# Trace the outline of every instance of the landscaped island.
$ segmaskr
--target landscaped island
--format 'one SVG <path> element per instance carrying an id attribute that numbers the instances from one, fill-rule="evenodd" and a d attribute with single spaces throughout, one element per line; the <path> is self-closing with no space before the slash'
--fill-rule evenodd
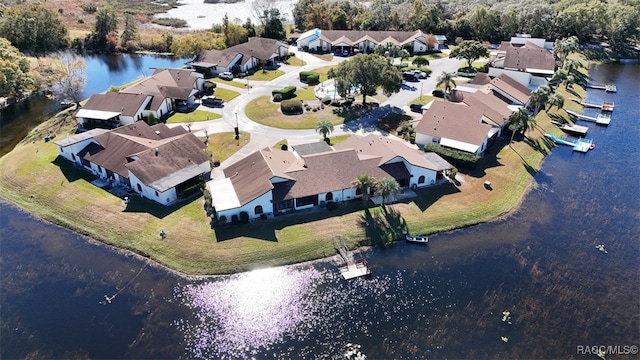
<path id="1" fill-rule="evenodd" d="M 122 249 L 130 250 L 154 260 L 174 270 L 188 274 L 219 274 L 236 272 L 260 267 L 282 265 L 326 257 L 335 253 L 332 235 L 341 233 L 351 248 L 368 242 L 367 234 L 385 229 L 372 229 L 367 223 L 361 202 L 353 202 L 332 211 L 328 210 L 213 231 L 204 210 L 202 198 L 165 209 L 142 199 L 133 199 L 126 212 L 123 200 L 91 184 L 86 173 L 71 167 L 65 169 L 56 163 L 57 151 L 53 142 L 43 142 L 43 136 L 52 131 L 63 137 L 73 129 L 71 122 L 64 123 L 57 117 L 39 126 L 10 153 L 0 159 L 0 196 L 42 218 Z M 524 141 L 516 142 L 510 147 L 503 144 L 493 147 L 485 157 L 483 169 L 472 172 L 460 171 L 463 181 L 459 186 L 451 184 L 417 192 L 419 196 L 409 202 L 389 205 L 386 213 L 379 207 L 369 208 L 372 217 L 378 217 L 388 225 L 387 216 L 401 216 L 412 233 L 432 233 L 449 230 L 488 221 L 506 215 L 518 206 L 533 182 L 532 172 L 539 168 L 547 150 L 541 131 L 533 130 L 527 136 L 543 145 L 538 151 Z M 542 112 L 536 117 L 540 128 L 553 128 L 546 113 Z M 492 192 L 486 189 L 483 182 L 488 179 L 492 182 Z M 168 236 L 162 240 L 158 234 L 163 228 Z"/>

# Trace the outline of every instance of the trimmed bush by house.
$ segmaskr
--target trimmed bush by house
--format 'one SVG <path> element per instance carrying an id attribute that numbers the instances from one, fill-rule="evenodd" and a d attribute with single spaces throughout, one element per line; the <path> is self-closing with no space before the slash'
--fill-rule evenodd
<path id="1" fill-rule="evenodd" d="M 312 71 L 301 71 L 299 76 L 301 82 L 306 83 L 310 85 L 315 85 L 319 83 L 320 76 L 319 73 Z"/>
<path id="2" fill-rule="evenodd" d="M 286 100 L 295 97 L 296 87 L 294 86 L 288 86 L 282 89 L 275 89 L 272 91 L 272 95 L 274 100 L 275 101 L 277 95 L 280 95 L 278 101 Z"/>
<path id="3" fill-rule="evenodd" d="M 433 152 L 441 156 L 450 163 L 455 166 L 459 168 L 474 168 L 481 157 L 474 154 L 469 153 L 453 149 L 447 148 L 435 143 L 431 143 L 424 146 L 424 152 Z"/>
<path id="4" fill-rule="evenodd" d="M 299 100 L 294 99 L 290 99 L 288 100 L 283 100 L 280 105 L 282 113 L 285 114 L 291 115 L 292 114 L 299 114 L 303 113 L 303 106 L 301 101 Z"/>

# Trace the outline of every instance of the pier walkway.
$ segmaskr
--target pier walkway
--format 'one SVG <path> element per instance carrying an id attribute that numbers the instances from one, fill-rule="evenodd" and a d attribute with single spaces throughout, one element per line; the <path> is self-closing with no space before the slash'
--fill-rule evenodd
<path id="1" fill-rule="evenodd" d="M 609 125 L 611 121 L 611 115 L 606 114 L 602 113 L 600 115 L 599 113 L 597 117 L 588 116 L 581 114 L 575 112 L 571 110 L 565 109 L 566 112 L 576 117 L 580 120 L 594 122 L 599 125 Z"/>

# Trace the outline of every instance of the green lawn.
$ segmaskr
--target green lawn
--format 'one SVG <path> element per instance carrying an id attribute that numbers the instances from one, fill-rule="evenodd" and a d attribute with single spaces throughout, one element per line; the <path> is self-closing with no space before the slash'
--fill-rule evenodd
<path id="1" fill-rule="evenodd" d="M 244 89 L 246 88 L 246 80 L 238 79 L 230 80 L 232 81 L 225 80 L 218 78 L 212 78 L 207 80 L 208 81 L 231 86 Z M 218 88 L 216 88 L 217 92 Z"/>
<path id="2" fill-rule="evenodd" d="M 279 77 L 285 74 L 282 70 L 267 70 L 263 71 L 259 70 L 253 74 L 249 76 L 248 77 L 249 80 L 262 81 L 270 81 Z"/>
<path id="3" fill-rule="evenodd" d="M 227 159 L 236 152 L 250 142 L 251 134 L 241 131 L 239 141 L 235 139 L 235 132 L 230 132 L 216 133 L 208 136 L 207 150 L 209 154 L 212 154 L 214 159 L 218 160 L 221 162 Z"/>
<path id="4" fill-rule="evenodd" d="M 216 88 L 214 92 L 215 97 L 223 99 L 225 103 L 230 101 L 240 95 L 238 92 L 224 88 Z"/>
<path id="5" fill-rule="evenodd" d="M 217 119 L 222 117 L 223 115 L 203 110 L 195 110 L 188 113 L 174 113 L 171 117 L 167 119 L 167 123 L 182 123 L 197 122 Z"/>
<path id="6" fill-rule="evenodd" d="M 329 105 L 324 105 L 324 109 L 317 111 L 306 111 L 302 114 L 296 115 L 285 115 L 280 112 L 280 104 L 272 102 L 270 96 L 264 96 L 252 100 L 245 108 L 245 114 L 253 121 L 267 126 L 285 129 L 314 129 L 317 123 L 321 119 L 326 119 L 330 121 L 335 125 L 339 125 L 357 118 L 364 111 L 360 108 L 356 106 L 351 109 L 345 109 L 333 107 Z"/>

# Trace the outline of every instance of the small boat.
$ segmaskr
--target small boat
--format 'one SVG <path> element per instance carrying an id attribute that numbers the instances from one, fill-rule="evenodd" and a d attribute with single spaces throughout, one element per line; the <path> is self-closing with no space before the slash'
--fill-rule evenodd
<path id="1" fill-rule="evenodd" d="M 428 238 L 427 236 L 411 235 L 406 235 L 406 236 L 405 240 L 408 242 L 418 243 L 422 243 L 424 244 L 428 243 Z"/>

